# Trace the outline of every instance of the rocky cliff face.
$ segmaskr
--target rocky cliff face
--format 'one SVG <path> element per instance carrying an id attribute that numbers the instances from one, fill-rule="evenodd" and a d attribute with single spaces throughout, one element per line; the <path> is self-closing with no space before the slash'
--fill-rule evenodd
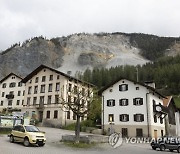
<path id="1" fill-rule="evenodd" d="M 77 71 L 83 72 L 86 68 L 101 67 L 108 67 L 128 64 L 129 65 L 145 64 L 148 60 L 140 55 L 142 51 L 137 45 L 135 41 L 130 40 L 130 35 L 118 33 L 119 34 L 76 34 L 65 37 L 54 38 L 50 40 L 40 37 L 36 37 L 30 40 L 26 40 L 23 44 L 15 44 L 10 48 L 0 54 L 0 78 L 4 77 L 11 72 L 13 72 L 23 77 L 28 74 L 37 67 L 42 64 L 58 69 L 63 72 L 72 71 L 73 75 Z M 165 52 L 169 55 L 171 54 L 171 50 L 173 51 L 173 55 L 179 53 L 179 48 L 180 44 L 177 43 Z"/>

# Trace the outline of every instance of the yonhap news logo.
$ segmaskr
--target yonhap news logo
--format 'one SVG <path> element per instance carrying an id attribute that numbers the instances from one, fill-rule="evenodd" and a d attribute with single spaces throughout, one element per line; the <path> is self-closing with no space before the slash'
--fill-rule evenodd
<path id="1" fill-rule="evenodd" d="M 109 138 L 109 144 L 114 148 L 116 148 L 122 145 L 123 141 L 122 134 L 120 133 L 114 133 L 110 135 Z"/>

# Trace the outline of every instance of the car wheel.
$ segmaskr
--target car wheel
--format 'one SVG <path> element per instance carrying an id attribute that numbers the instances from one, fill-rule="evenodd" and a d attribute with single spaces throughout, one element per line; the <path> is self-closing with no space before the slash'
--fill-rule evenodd
<path id="1" fill-rule="evenodd" d="M 178 147 L 177 152 L 180 153 L 180 147 Z"/>
<path id="2" fill-rule="evenodd" d="M 160 145 L 160 151 L 165 151 L 165 145 Z"/>
<path id="3" fill-rule="evenodd" d="M 156 150 L 156 147 L 152 147 L 153 150 Z"/>
<path id="4" fill-rule="evenodd" d="M 14 138 L 12 134 L 10 137 L 10 142 L 13 143 L 14 142 Z"/>
<path id="5" fill-rule="evenodd" d="M 38 145 L 41 147 L 45 145 L 45 143 L 39 143 Z"/>
<path id="6" fill-rule="evenodd" d="M 29 139 L 28 138 L 24 138 L 24 143 L 23 141 L 24 145 L 24 146 L 28 147 L 30 144 Z"/>

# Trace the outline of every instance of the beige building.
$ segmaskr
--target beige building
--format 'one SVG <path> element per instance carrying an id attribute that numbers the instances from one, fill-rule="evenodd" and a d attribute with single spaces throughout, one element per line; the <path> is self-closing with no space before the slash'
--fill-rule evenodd
<path id="1" fill-rule="evenodd" d="M 0 111 L 5 110 L 17 110 L 15 109 L 21 110 L 23 106 L 24 100 L 25 84 L 24 84 L 21 82 L 22 78 L 17 75 L 13 73 L 11 73 L 8 75 L 0 81 Z"/>
<path id="2" fill-rule="evenodd" d="M 29 114 L 29 116 L 34 116 L 40 121 L 38 122 L 42 122 L 42 125 L 47 126 L 60 127 L 69 123 L 75 122 L 76 118 L 76 114 L 75 116 L 72 111 L 62 108 L 61 102 L 62 100 L 66 101 L 70 101 L 67 99 L 71 99 L 71 100 L 76 98 L 76 96 L 74 96 L 70 98 L 70 94 L 73 88 L 75 90 L 80 90 L 80 89 L 84 92 L 88 92 L 92 91 L 92 87 L 93 86 L 88 83 L 81 81 L 61 72 L 46 66 L 42 65 L 41 65 L 31 73 L 25 77 L 22 81 L 22 82 L 26 84 L 25 90 L 25 94 L 24 99 L 25 101 L 23 110 Z M 82 121 L 85 118 L 87 117 L 82 117 Z M 91 98 L 92 94 L 88 96 Z"/>

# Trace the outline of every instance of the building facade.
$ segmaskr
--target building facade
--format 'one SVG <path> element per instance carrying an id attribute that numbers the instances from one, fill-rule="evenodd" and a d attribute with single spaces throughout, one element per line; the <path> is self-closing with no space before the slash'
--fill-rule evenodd
<path id="1" fill-rule="evenodd" d="M 77 90 L 82 90 L 83 92 L 92 91 L 92 86 L 89 84 L 74 78 L 56 70 L 46 66 L 42 65 L 36 69 L 22 80 L 26 85 L 25 90 L 25 94 L 24 98 L 25 102 L 23 108 L 23 109 L 29 116 L 34 117 L 37 119 L 45 126 L 62 127 L 62 126 L 76 121 L 76 115 L 70 110 L 63 108 L 62 107 L 61 101 L 70 101 L 70 99 L 74 99 L 76 98 L 75 94 L 74 96 L 70 98 L 72 89 Z M 82 121 L 85 118 L 87 117 L 82 117 Z"/>
<path id="2" fill-rule="evenodd" d="M 1 113 L 4 109 L 4 111 L 13 110 L 21 110 L 23 106 L 24 100 L 25 86 L 26 85 L 21 82 L 22 78 L 17 75 L 13 73 L 11 73 L 8 75 L 0 81 L 0 109 Z"/>
<path id="3" fill-rule="evenodd" d="M 165 123 L 164 118 L 166 114 L 163 111 L 163 96 L 155 90 L 152 83 L 144 84 L 139 83 L 125 79 L 120 79 L 99 91 L 102 97 L 102 126 L 103 130 L 108 132 L 112 132 L 112 130 L 116 132 L 121 132 L 123 137 L 150 137 L 154 137 L 156 138 L 165 134 Z"/>

